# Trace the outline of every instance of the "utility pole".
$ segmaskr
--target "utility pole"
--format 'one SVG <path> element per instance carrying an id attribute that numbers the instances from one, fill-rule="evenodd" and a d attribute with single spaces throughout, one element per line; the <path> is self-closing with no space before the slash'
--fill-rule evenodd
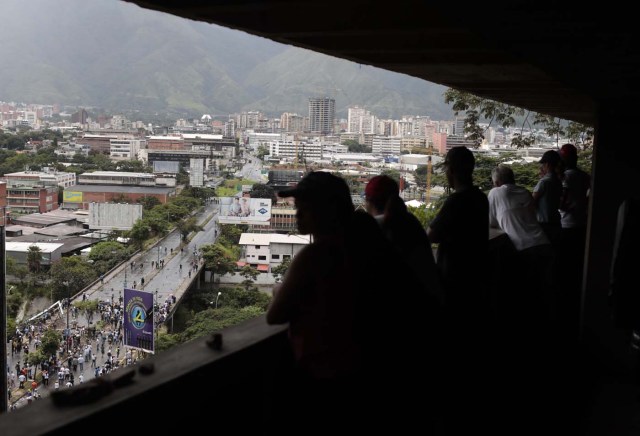
<path id="1" fill-rule="evenodd" d="M 2 373 L 0 376 L 0 413 L 7 413 L 8 409 L 8 390 L 7 367 L 8 363 L 7 352 L 7 336 L 6 323 L 7 317 L 6 272 L 6 261 L 5 240 L 6 234 L 5 230 L 6 224 L 6 207 L 1 208 L 2 216 L 0 219 L 0 253 L 2 253 L 2 259 L 0 262 L 0 341 L 2 341 L 0 348 L 0 369 Z"/>
<path id="2" fill-rule="evenodd" d="M 432 162 L 432 158 L 429 154 L 427 164 L 427 176 L 426 183 L 425 200 L 425 204 L 428 208 L 429 206 L 431 194 L 431 182 Z"/>

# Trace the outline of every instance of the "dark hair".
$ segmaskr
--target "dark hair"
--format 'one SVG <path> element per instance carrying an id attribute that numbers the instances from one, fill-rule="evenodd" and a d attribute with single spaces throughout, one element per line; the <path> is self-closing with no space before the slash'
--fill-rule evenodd
<path id="1" fill-rule="evenodd" d="M 458 146 L 450 149 L 445 158 L 445 163 L 459 178 L 471 177 L 475 166 L 475 159 L 472 152 L 466 146 Z"/>

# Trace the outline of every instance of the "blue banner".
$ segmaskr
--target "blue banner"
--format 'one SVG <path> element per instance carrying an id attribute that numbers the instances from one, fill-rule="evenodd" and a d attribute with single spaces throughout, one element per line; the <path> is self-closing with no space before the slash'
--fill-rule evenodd
<path id="1" fill-rule="evenodd" d="M 141 290 L 124 288 L 124 345 L 154 353 L 154 298 L 153 293 Z"/>

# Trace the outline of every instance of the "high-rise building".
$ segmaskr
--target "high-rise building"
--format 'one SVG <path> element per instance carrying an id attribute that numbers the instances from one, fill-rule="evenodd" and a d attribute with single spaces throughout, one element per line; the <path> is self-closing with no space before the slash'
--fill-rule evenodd
<path id="1" fill-rule="evenodd" d="M 375 133 L 376 117 L 366 110 L 357 106 L 348 108 L 348 120 L 347 131 L 350 133 Z"/>
<path id="2" fill-rule="evenodd" d="M 333 129 L 335 117 L 335 99 L 328 97 L 324 97 L 320 98 L 309 98 L 309 129 L 312 133 L 329 134 L 333 133 Z"/>

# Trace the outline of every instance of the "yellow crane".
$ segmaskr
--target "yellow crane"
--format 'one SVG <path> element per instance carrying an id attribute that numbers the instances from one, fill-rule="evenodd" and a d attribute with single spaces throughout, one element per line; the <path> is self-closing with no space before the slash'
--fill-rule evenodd
<path id="1" fill-rule="evenodd" d="M 432 162 L 432 158 L 430 155 L 428 156 L 427 167 L 426 184 L 425 203 L 427 207 L 429 207 L 431 191 L 431 182 Z"/>

